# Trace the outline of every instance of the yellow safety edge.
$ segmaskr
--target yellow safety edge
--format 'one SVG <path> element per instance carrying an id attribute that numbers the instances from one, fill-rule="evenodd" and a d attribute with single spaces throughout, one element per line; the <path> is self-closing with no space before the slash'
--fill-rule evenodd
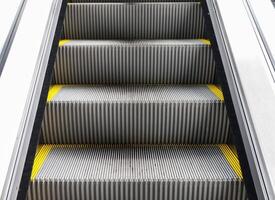
<path id="1" fill-rule="evenodd" d="M 60 47 L 71 41 L 72 40 L 60 40 L 59 43 L 59 47 Z"/>
<path id="2" fill-rule="evenodd" d="M 208 45 L 212 45 L 211 44 L 210 40 L 204 39 L 199 39 L 199 41 L 200 41 L 204 44 Z"/>
<path id="3" fill-rule="evenodd" d="M 44 145 L 38 148 L 38 149 L 35 157 L 33 166 L 31 176 L 31 180 L 34 180 L 38 174 L 43 164 L 49 153 L 53 147 L 53 145 Z"/>
<path id="4" fill-rule="evenodd" d="M 236 157 L 238 158 L 238 155 L 236 147 L 233 145 L 229 145 L 229 147 Z"/>
<path id="5" fill-rule="evenodd" d="M 59 91 L 60 91 L 63 86 L 64 85 L 53 85 L 55 86 L 51 86 L 48 93 L 47 102 L 50 102 L 54 97 L 55 96 L 56 96 Z"/>
<path id="6" fill-rule="evenodd" d="M 37 155 L 40 151 L 42 147 L 42 145 L 38 145 L 36 150 L 35 157 L 37 156 Z"/>
<path id="7" fill-rule="evenodd" d="M 222 152 L 228 162 L 234 171 L 237 176 L 241 179 L 243 179 L 243 177 L 239 161 L 237 157 L 228 145 L 224 144 L 220 144 L 222 145 L 218 145 L 218 146 Z"/>
<path id="8" fill-rule="evenodd" d="M 224 97 L 222 92 L 220 88 L 213 84 L 208 84 L 207 86 L 212 93 L 214 93 L 217 98 L 219 98 L 219 100 L 224 101 Z"/>

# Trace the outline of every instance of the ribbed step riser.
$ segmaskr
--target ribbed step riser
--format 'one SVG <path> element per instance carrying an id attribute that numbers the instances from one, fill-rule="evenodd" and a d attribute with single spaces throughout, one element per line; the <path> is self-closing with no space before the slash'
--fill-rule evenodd
<path id="1" fill-rule="evenodd" d="M 42 127 L 42 137 L 44 143 L 54 143 L 61 144 L 65 143 L 80 144 L 84 143 L 99 144 L 111 144 L 116 143 L 121 144 L 165 144 L 169 143 L 184 144 L 215 143 L 224 143 L 228 142 L 229 130 L 229 124 L 226 109 L 223 103 L 216 102 L 210 103 L 164 103 L 130 103 L 132 102 L 118 103 L 98 102 L 96 103 L 82 102 L 62 103 L 54 102 L 48 104 L 45 111 L 45 115 Z"/>
<path id="2" fill-rule="evenodd" d="M 90 4 L 81 3 L 77 4 L 68 4 L 64 24 L 64 38 L 69 39 L 167 39 L 200 38 L 204 38 L 204 21 L 201 8 L 200 3 L 136 3 L 132 4 L 118 3 L 92 3 Z"/>
<path id="3" fill-rule="evenodd" d="M 91 42 L 82 42 L 81 45 L 67 44 L 59 49 L 54 70 L 54 75 L 53 82 L 57 84 L 145 84 L 200 84 L 213 83 L 215 72 L 215 63 L 210 45 L 204 44 L 166 44 L 150 42 L 134 43 L 129 43 L 117 42 L 103 45 Z"/>
<path id="4" fill-rule="evenodd" d="M 150 181 L 140 182 L 128 181 L 130 182 L 122 181 L 118 182 L 112 181 L 99 181 L 93 182 L 89 181 L 85 182 L 68 182 L 64 181 L 60 182 L 52 182 L 44 180 L 44 181 L 31 183 L 27 198 L 29 200 L 47 200 L 51 199 L 70 200 L 88 199 L 93 200 L 145 200 L 143 199 L 152 200 L 188 200 L 192 199 L 197 200 L 246 200 L 247 198 L 243 183 L 239 181 L 230 182 L 222 181 L 215 181 L 211 182 L 207 181 L 162 181 L 156 182 Z"/>

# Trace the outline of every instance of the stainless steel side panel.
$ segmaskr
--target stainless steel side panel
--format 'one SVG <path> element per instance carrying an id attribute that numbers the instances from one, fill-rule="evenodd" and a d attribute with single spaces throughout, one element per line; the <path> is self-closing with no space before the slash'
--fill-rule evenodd
<path id="1" fill-rule="evenodd" d="M 258 36 L 258 31 L 250 11 L 246 0 L 207 0 L 208 5 L 223 63 L 233 102 L 239 123 L 243 140 L 257 194 L 259 199 L 275 199 L 275 147 L 275 88 L 273 76 L 270 70 L 272 63 L 267 51 L 264 47 L 263 42 Z M 261 3 L 268 0 L 260 0 Z"/>
<path id="2" fill-rule="evenodd" d="M 61 8 L 62 0 L 27 0 L 24 11 L 8 56 L 6 62 L 5 66 L 0 79 L 0 91 L 1 95 L 0 102 L 0 156 L 1 160 L 0 169 L 0 181 L 1 199 L 16 199 L 23 170 L 31 135 L 40 96 L 54 36 L 59 14 Z"/>

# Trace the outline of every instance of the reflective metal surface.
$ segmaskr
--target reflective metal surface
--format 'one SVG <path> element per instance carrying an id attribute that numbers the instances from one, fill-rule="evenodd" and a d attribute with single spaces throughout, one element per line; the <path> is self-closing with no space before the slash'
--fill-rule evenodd
<path id="1" fill-rule="evenodd" d="M 251 13 L 246 0 L 234 0 L 230 1 L 226 0 L 207 0 L 219 47 L 221 54 L 226 75 L 240 127 L 241 133 L 253 178 L 257 194 L 259 199 L 275 199 L 275 161 L 274 157 L 275 153 L 275 136 L 274 132 L 275 128 L 275 95 L 274 80 L 270 70 L 272 63 L 259 39 L 255 30 L 255 26 L 251 17 Z"/>
<path id="2" fill-rule="evenodd" d="M 1 141 L 0 150 L 1 163 L 0 168 L 0 181 L 1 199 L 16 199 L 22 174 L 24 164 L 35 118 L 40 95 L 54 35 L 62 0 L 51 0 L 47 1 L 41 0 L 27 0 L 17 32 L 0 79 L 0 91 L 1 95 L 0 102 L 0 143 Z"/>
<path id="3" fill-rule="evenodd" d="M 16 32 L 18 24 L 20 20 L 21 15 L 24 9 L 24 7 L 26 0 L 14 0 L 10 1 L 7 1 L 0 6 L 0 25 L 1 29 L 0 34 L 0 76 L 5 63 L 8 52 L 13 41 L 14 36 Z"/>
<path id="4" fill-rule="evenodd" d="M 267 51 L 267 55 L 271 61 L 273 67 L 270 69 L 275 81 L 275 24 L 275 11 L 273 7 L 272 8 L 272 3 L 268 0 L 247 0 L 247 2 L 248 8 L 251 13 L 251 21 L 252 19 L 255 27 L 254 29 L 256 33 L 257 35 L 258 33 L 258 39 L 261 40 L 263 47 Z"/>

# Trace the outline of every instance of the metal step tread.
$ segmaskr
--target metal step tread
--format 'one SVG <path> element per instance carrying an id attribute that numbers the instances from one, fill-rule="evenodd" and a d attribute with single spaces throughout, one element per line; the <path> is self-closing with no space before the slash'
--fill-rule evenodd
<path id="1" fill-rule="evenodd" d="M 204 38 L 204 20 L 201 7 L 200 2 L 152 2 L 148 3 L 141 2 L 130 4 L 122 3 L 68 3 L 64 22 L 63 33 L 63 39 L 130 39 L 181 39 Z"/>
<path id="2" fill-rule="evenodd" d="M 110 40 L 64 40 L 60 41 L 60 47 L 58 51 L 54 69 L 53 83 L 56 84 L 205 84 L 214 82 L 215 70 L 215 63 L 211 47 L 209 40 L 201 39 L 195 40 L 138 40 L 132 41 Z"/>
<path id="3" fill-rule="evenodd" d="M 122 102 L 132 103 L 139 102 L 180 102 L 202 102 L 208 103 L 223 102 L 223 96 L 221 90 L 216 86 L 211 84 L 209 85 L 54 85 L 50 90 L 50 94 L 58 89 L 58 91 L 47 103 L 64 102 L 111 102 L 119 103 Z"/>
<path id="4" fill-rule="evenodd" d="M 229 122 L 221 90 L 216 85 L 85 85 L 54 85 L 49 92 L 48 100 L 42 125 L 42 143 L 67 144 L 166 144 L 193 144 L 206 143 L 210 144 L 225 143 L 229 142 Z"/>
<path id="5" fill-rule="evenodd" d="M 67 6 L 68 5 L 109 5 L 117 5 L 130 6 L 147 5 L 169 5 L 173 4 L 177 5 L 182 4 L 200 4 L 200 2 L 199 0 L 197 1 L 165 1 L 159 0 L 161 1 L 156 0 L 150 1 L 152 0 L 146 1 L 141 0 L 138 2 L 132 3 L 118 2 L 113 1 L 105 2 L 96 1 L 98 2 L 68 2 Z"/>
<path id="6" fill-rule="evenodd" d="M 177 39 L 171 40 L 172 39 L 156 40 L 84 40 L 72 40 L 66 39 L 68 40 L 61 40 L 59 43 L 59 47 L 68 46 L 98 46 L 96 45 L 103 46 L 153 46 L 185 46 L 189 45 L 198 46 L 203 45 L 201 46 L 210 45 L 210 41 L 206 39 L 180 39 L 182 40 Z"/>
<path id="7" fill-rule="evenodd" d="M 97 197 L 97 195 L 104 195 L 101 199 L 108 199 L 109 195 L 113 198 L 117 195 L 149 195 L 148 193 L 159 195 L 159 199 L 166 199 L 166 192 L 175 195 L 179 195 L 177 199 L 185 199 L 184 196 L 197 197 L 206 195 L 207 199 L 245 199 L 246 194 L 242 180 L 242 175 L 238 159 L 228 145 L 223 144 L 219 145 L 125 145 L 119 145 L 115 146 L 109 145 L 44 145 L 40 147 L 35 159 L 31 179 L 30 189 L 28 195 L 29 199 L 44 195 L 51 195 L 47 197 L 60 197 L 64 199 L 65 195 L 76 194 L 80 197 Z"/>

